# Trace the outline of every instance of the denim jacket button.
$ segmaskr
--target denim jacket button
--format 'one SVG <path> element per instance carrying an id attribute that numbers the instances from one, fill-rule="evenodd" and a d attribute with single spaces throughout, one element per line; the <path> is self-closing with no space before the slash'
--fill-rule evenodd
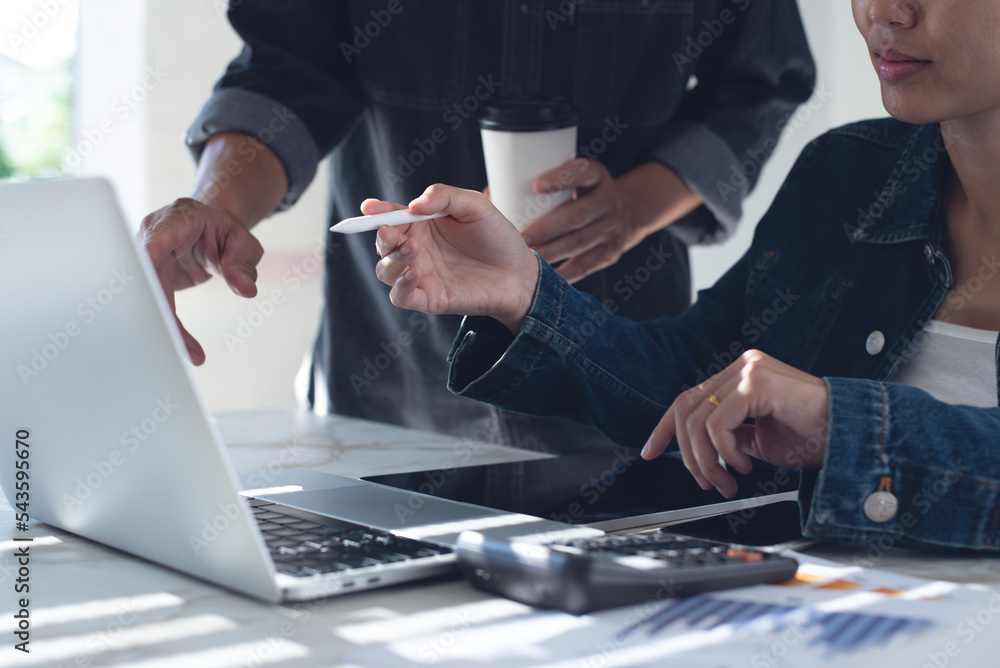
<path id="1" fill-rule="evenodd" d="M 932 267 L 935 263 L 935 258 L 933 249 L 930 243 L 926 243 L 924 247 L 924 253 L 928 262 Z"/>
<path id="2" fill-rule="evenodd" d="M 872 356 L 878 355 L 883 350 L 885 343 L 885 336 L 880 330 L 874 330 L 868 335 L 865 345 L 867 353 Z"/>
<path id="3" fill-rule="evenodd" d="M 898 499 L 891 492 L 883 491 L 875 491 L 866 498 L 863 508 L 865 516 L 871 521 L 877 523 L 883 523 L 887 522 L 895 516 L 899 507 Z"/>

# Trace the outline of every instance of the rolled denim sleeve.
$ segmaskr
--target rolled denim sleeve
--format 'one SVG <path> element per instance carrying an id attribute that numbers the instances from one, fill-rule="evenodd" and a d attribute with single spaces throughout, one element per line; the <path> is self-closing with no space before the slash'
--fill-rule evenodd
<path id="1" fill-rule="evenodd" d="M 223 132 L 239 132 L 253 137 L 271 149 L 282 162 L 288 181 L 288 191 L 278 210 L 291 206 L 305 190 L 315 175 L 318 163 L 346 133 L 362 114 L 363 97 L 358 76 L 336 45 L 349 33 L 350 23 L 347 4 L 315 0 L 292 3 L 275 3 L 268 0 L 243 0 L 229 5 L 228 20 L 244 42 L 243 48 L 217 83 L 214 92 L 188 131 L 186 142 L 197 161 L 210 136 Z"/>
<path id="2" fill-rule="evenodd" d="M 665 127 L 647 156 L 674 170 L 691 190 L 701 197 L 705 205 L 668 228 L 686 244 L 722 242 L 733 231 L 742 213 L 742 202 L 754 186 L 764 163 L 769 159 L 789 116 L 814 93 L 815 69 L 795 0 L 768 0 L 750 3 L 706 3 L 714 8 L 694 29 L 695 34 L 704 27 L 713 42 L 702 50 L 697 41 L 678 47 L 672 63 L 698 82 L 687 94 L 676 116 Z M 717 35 L 708 30 L 714 24 Z"/>
<path id="3" fill-rule="evenodd" d="M 888 545 L 934 546 L 1000 550 L 1000 451 L 997 447 L 997 436 L 1000 432 L 1000 409 L 946 405 L 915 387 L 858 379 L 826 378 L 830 394 L 830 420 L 824 466 L 820 470 L 804 476 L 800 497 L 804 532 L 807 536 Z M 865 500 L 885 482 L 900 506 L 894 515 L 885 522 L 872 521 L 864 511 Z"/>
<path id="4" fill-rule="evenodd" d="M 742 262 L 709 291 L 702 291 L 697 305 L 678 319 L 663 318 L 645 323 L 614 316 L 595 298 L 572 287 L 543 261 L 533 304 L 516 337 L 490 318 L 465 318 L 450 354 L 449 389 L 459 395 L 493 404 L 506 410 L 566 419 L 597 428 L 614 442 L 629 447 L 641 447 L 678 392 L 699 382 L 700 370 L 711 365 L 724 340 L 738 338 L 741 290 L 728 287 L 742 284 Z M 736 299 L 736 303 L 723 303 L 720 298 Z"/>

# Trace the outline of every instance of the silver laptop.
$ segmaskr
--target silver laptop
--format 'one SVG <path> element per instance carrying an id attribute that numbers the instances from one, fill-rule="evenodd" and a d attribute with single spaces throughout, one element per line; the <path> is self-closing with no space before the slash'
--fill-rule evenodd
<path id="1" fill-rule="evenodd" d="M 0 336 L 0 432 L 27 443 L 27 468 L 16 468 L 16 457 L 0 456 L 0 486 L 13 507 L 27 493 L 27 514 L 34 519 L 266 601 L 308 599 L 423 578 L 454 568 L 453 545 L 461 529 L 532 522 L 538 519 L 433 497 L 414 502 L 415 494 L 364 481 L 301 470 L 286 472 L 278 484 L 302 487 L 302 491 L 271 495 L 265 492 L 249 503 L 240 494 L 236 474 L 195 383 L 175 322 L 146 255 L 138 250 L 106 182 L 92 179 L 0 184 L 0 303 L 4 322 Z"/>
<path id="2" fill-rule="evenodd" d="M 285 470 L 275 485 L 300 491 L 258 490 L 251 499 L 241 494 L 237 476 L 199 393 L 175 321 L 146 254 L 138 249 L 120 213 L 110 186 L 98 178 L 0 184 L 0 309 L 4 322 L 0 332 L 0 436 L 21 441 L 26 458 L 0 455 L 0 486 L 15 512 L 233 590 L 271 602 L 323 597 L 429 577 L 455 568 L 454 547 L 462 530 L 473 529 L 499 537 L 535 535 L 537 540 L 598 535 L 614 530 L 683 521 L 746 508 L 746 500 L 616 520 L 597 527 L 566 527 L 554 521 L 406 491 L 366 481 L 299 469 Z"/>

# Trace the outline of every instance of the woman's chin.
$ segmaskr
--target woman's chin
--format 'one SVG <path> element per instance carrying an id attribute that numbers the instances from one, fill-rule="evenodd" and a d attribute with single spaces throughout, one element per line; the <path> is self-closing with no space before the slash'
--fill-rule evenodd
<path id="1" fill-rule="evenodd" d="M 885 109 L 889 115 L 896 119 L 907 123 L 922 124 L 936 123 L 943 120 L 939 112 L 936 112 L 926 100 L 913 99 L 909 97 L 896 94 L 888 94 L 883 89 L 882 101 Z"/>

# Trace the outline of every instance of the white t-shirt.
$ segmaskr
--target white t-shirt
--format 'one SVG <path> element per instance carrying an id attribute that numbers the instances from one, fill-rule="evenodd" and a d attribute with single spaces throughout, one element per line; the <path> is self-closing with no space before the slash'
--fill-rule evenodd
<path id="1" fill-rule="evenodd" d="M 927 322 L 922 336 L 911 350 L 912 357 L 902 363 L 893 377 L 892 381 L 923 389 L 940 401 L 951 404 L 984 407 L 997 407 L 997 375 L 995 355 L 997 332 L 972 328 L 935 320 Z"/>

